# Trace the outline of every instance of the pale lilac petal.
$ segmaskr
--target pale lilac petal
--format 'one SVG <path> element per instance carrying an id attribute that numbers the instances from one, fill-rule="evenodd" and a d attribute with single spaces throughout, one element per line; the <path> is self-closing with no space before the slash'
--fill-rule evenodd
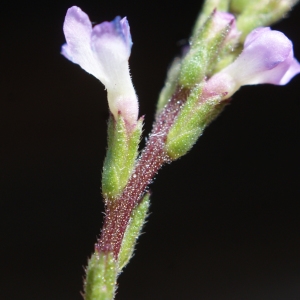
<path id="1" fill-rule="evenodd" d="M 127 44 L 124 41 L 123 35 L 120 31 L 120 18 L 118 17 L 112 22 L 104 22 L 94 27 L 91 36 L 91 48 L 94 54 L 97 59 L 101 64 L 104 71 L 107 74 L 108 82 L 102 82 L 106 85 L 111 85 L 110 88 L 119 87 L 115 81 L 122 80 L 126 78 L 126 80 L 130 80 L 129 71 L 128 61 L 130 53 L 128 50 Z M 124 77 L 124 72 L 129 75 L 125 76 Z"/>
<path id="2" fill-rule="evenodd" d="M 293 60 L 294 60 L 293 56 L 292 51 L 291 51 L 288 57 L 283 61 L 279 63 L 274 64 L 275 66 L 274 68 L 268 69 L 256 76 L 256 83 L 265 83 L 277 85 L 281 85 L 286 84 L 289 80 L 284 83 L 282 79 L 284 78 L 289 71 L 290 68 Z M 290 79 L 292 78 L 291 76 Z"/>
<path id="3" fill-rule="evenodd" d="M 300 65 L 298 61 L 293 57 L 292 56 L 292 60 L 287 71 L 281 79 L 280 83 L 278 84 L 283 85 L 284 85 L 288 83 L 294 76 L 300 73 Z"/>
<path id="4" fill-rule="evenodd" d="M 93 75 L 101 80 L 103 74 L 91 50 L 90 45 L 90 38 L 92 31 L 92 25 L 88 16 L 78 7 L 74 6 L 69 8 L 66 15 L 64 24 L 63 28 L 67 43 L 62 47 L 62 54 L 68 59 L 75 63 L 80 65 L 84 70 Z"/>
<path id="5" fill-rule="evenodd" d="M 258 37 L 267 32 L 271 31 L 271 28 L 269 27 L 259 27 L 250 32 L 247 36 L 244 43 L 244 48 L 246 48 Z"/>
<path id="6" fill-rule="evenodd" d="M 115 115 L 120 111 L 125 113 L 122 101 L 127 102 L 127 107 L 126 111 L 138 111 L 137 108 L 138 107 L 136 94 L 132 84 L 130 75 L 128 61 L 130 53 L 130 45 L 125 42 L 125 36 L 122 30 L 119 16 L 113 22 L 104 22 L 94 27 L 91 37 L 91 47 L 98 61 L 100 62 L 108 80 L 103 80 L 108 92 L 108 98 L 111 111 Z M 132 107 L 128 106 L 131 102 Z"/>
<path id="7" fill-rule="evenodd" d="M 233 76 L 237 76 L 234 73 L 238 74 L 237 80 L 243 85 L 266 83 L 279 84 L 281 79 L 289 68 L 289 64 L 285 62 L 289 56 L 292 50 L 292 43 L 285 35 L 278 31 L 260 30 L 259 32 L 255 32 L 249 38 L 243 51 L 239 57 L 228 67 L 227 71 Z"/>
<path id="8" fill-rule="evenodd" d="M 132 39 L 131 37 L 129 24 L 126 17 L 125 17 L 119 21 L 122 27 L 122 31 L 126 45 L 130 52 L 131 51 L 132 43 Z"/>
<path id="9" fill-rule="evenodd" d="M 208 96 L 214 93 L 222 94 L 226 93 L 226 98 L 229 97 L 243 85 L 248 85 L 268 83 L 270 84 L 281 85 L 287 84 L 292 78 L 300 72 L 300 65 L 294 57 L 292 42 L 282 33 L 278 31 L 274 31 L 268 28 L 258 28 L 251 32 L 245 40 L 244 49 L 240 55 L 235 61 L 208 80 L 205 88 L 205 92 Z"/>
<path id="10" fill-rule="evenodd" d="M 63 44 L 62 48 L 61 49 L 61 54 L 67 58 L 68 60 L 73 61 L 73 58 L 71 52 L 70 54 L 69 46 L 67 44 Z"/>

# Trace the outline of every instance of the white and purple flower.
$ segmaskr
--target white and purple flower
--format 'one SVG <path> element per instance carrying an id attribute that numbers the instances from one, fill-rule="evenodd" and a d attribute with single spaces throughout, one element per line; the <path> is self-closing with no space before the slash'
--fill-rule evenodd
<path id="1" fill-rule="evenodd" d="M 63 28 L 66 40 L 66 44 L 62 45 L 62 54 L 72 62 L 77 64 L 87 72 L 93 75 L 101 81 L 105 86 L 107 90 L 109 107 L 112 114 L 117 119 L 120 113 L 125 120 L 130 125 L 135 125 L 138 117 L 138 100 L 131 80 L 128 61 L 131 51 L 132 44 L 129 25 L 125 18 L 116 17 L 112 22 L 104 22 L 93 27 L 87 15 L 79 7 L 73 6 L 67 12 Z"/>
<path id="2" fill-rule="evenodd" d="M 211 95 L 220 94 L 226 95 L 224 99 L 228 98 L 234 94 L 241 86 L 267 83 L 277 85 L 285 85 L 296 75 L 300 72 L 300 63 L 294 58 L 292 42 L 282 33 L 278 31 L 272 30 L 268 27 L 254 29 L 247 37 L 244 44 L 244 49 L 238 58 L 232 63 L 210 78 L 207 82 L 205 88 L 205 98 Z"/>

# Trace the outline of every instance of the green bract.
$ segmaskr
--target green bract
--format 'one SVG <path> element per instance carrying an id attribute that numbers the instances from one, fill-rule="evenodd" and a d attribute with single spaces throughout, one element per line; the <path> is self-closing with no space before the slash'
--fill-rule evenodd
<path id="1" fill-rule="evenodd" d="M 85 300 L 110 300 L 114 298 L 115 291 L 116 287 L 117 267 L 117 263 L 114 258 L 112 253 L 94 253 L 89 261 L 86 272 L 86 278 L 84 286 L 85 291 Z"/>
<path id="2" fill-rule="evenodd" d="M 179 58 L 175 58 L 167 74 L 167 78 L 164 86 L 160 93 L 157 105 L 157 114 L 159 114 L 163 108 L 171 98 L 174 93 L 176 90 L 181 64 L 181 59 Z"/>
<path id="3" fill-rule="evenodd" d="M 205 128 L 222 110 L 225 104 L 221 102 L 222 98 L 222 94 L 212 97 L 201 102 L 202 85 L 197 85 L 191 92 L 186 103 L 181 110 L 169 132 L 167 138 L 165 149 L 169 157 L 174 160 L 186 154 L 192 147 L 202 133 Z"/>
<path id="4" fill-rule="evenodd" d="M 147 217 L 147 212 L 149 207 L 150 201 L 150 195 L 147 193 L 142 200 L 138 205 L 133 211 L 131 215 L 131 219 L 125 233 L 121 247 L 118 260 L 119 264 L 119 271 L 121 271 L 124 266 L 128 263 L 133 253 L 137 238 L 139 237 L 142 228 L 145 222 L 145 218 Z"/>
<path id="5" fill-rule="evenodd" d="M 186 56 L 183 59 L 179 77 L 179 86 L 190 89 L 196 84 L 200 83 L 215 67 L 215 66 L 218 61 L 218 55 L 225 39 L 230 29 L 230 25 L 229 23 L 224 26 L 220 26 L 220 24 L 216 24 L 215 11 L 214 11 L 207 20 L 204 24 L 202 28 L 192 36 L 190 44 L 190 49 Z"/>
<path id="6" fill-rule="evenodd" d="M 108 199 L 113 199 L 122 192 L 123 189 L 132 173 L 138 153 L 138 148 L 142 131 L 142 120 L 138 121 L 135 127 L 132 131 L 128 131 L 126 124 L 121 115 L 116 121 L 111 116 L 108 125 L 108 145 L 107 154 L 105 159 L 103 168 L 102 191 L 104 196 Z"/>

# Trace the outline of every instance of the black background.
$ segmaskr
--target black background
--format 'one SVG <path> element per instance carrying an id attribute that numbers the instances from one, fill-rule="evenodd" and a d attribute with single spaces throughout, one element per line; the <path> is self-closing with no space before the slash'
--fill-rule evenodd
<path id="1" fill-rule="evenodd" d="M 67 7 L 77 4 L 96 22 L 113 19 L 117 15 L 128 16 L 134 43 L 130 60 L 132 76 L 140 102 L 140 115 L 146 115 L 145 135 L 150 130 L 157 97 L 164 81 L 166 70 L 174 56 L 180 52 L 180 41 L 188 37 L 202 2 L 193 0 L 163 1 L 52 1 L 41 0 L 1 3 L 0 84 L 0 148 L 1 212 L 0 299 L 81 300 L 83 268 L 91 252 L 102 223 L 103 208 L 99 186 L 106 145 L 106 122 L 108 115 L 105 90 L 99 82 L 60 55 L 60 48 L 64 41 L 62 26 Z M 120 278 L 117 299 L 288 300 L 300 300 L 300 265 L 299 142 L 299 95 L 300 75 L 283 87 L 267 85 L 241 88 L 225 111 L 206 131 L 197 144 L 187 156 L 161 170 L 152 187 L 151 214 L 141 237 L 134 257 Z M 294 43 L 295 56 L 300 59 L 299 15 L 300 7 L 296 7 L 289 18 L 273 26 L 285 33 Z"/>

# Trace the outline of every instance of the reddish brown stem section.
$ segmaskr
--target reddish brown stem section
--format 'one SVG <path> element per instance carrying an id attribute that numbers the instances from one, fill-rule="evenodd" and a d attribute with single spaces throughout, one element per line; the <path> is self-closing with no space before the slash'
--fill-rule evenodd
<path id="1" fill-rule="evenodd" d="M 146 189 L 159 169 L 170 160 L 164 150 L 165 142 L 169 131 L 181 107 L 186 100 L 187 96 L 187 91 L 182 90 L 178 90 L 159 116 L 155 124 L 144 149 L 139 159 L 132 175 L 122 193 L 116 200 L 111 203 L 108 202 L 105 213 L 105 218 L 100 238 L 96 246 L 96 251 L 103 252 L 113 252 L 116 259 L 117 259 L 123 239 L 132 211 L 141 200 Z"/>

